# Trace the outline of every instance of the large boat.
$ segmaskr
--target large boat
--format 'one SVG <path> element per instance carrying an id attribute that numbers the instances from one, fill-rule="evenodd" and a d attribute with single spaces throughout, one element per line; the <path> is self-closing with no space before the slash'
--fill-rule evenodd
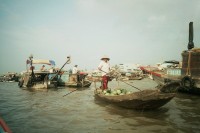
<path id="1" fill-rule="evenodd" d="M 177 82 L 181 80 L 181 74 L 180 76 L 181 70 L 180 68 L 171 68 L 159 69 L 158 67 L 154 66 L 141 66 L 140 69 L 144 72 L 142 73 L 148 75 L 151 79 L 155 80 L 158 84 L 162 84 L 162 85 L 166 84 L 170 82 L 174 82 L 177 81 Z"/>
<path id="2" fill-rule="evenodd" d="M 141 90 L 141 91 L 124 94 L 118 93 L 118 95 L 114 95 L 105 93 L 100 89 L 96 89 L 94 92 L 95 98 L 102 101 L 106 102 L 122 107 L 131 109 L 142 110 L 157 109 L 161 107 L 167 103 L 174 97 L 175 97 L 175 93 L 171 93 L 171 92 L 166 93 L 166 92 L 164 88 L 171 88 L 173 87 L 170 83 L 170 87 L 169 87 L 166 85 L 163 86 L 157 89 L 151 89 Z M 165 91 L 165 92 L 162 92 L 162 90 Z"/>
<path id="3" fill-rule="evenodd" d="M 30 55 L 29 60 L 26 61 L 27 69 L 26 71 L 22 72 L 22 75 L 20 80 L 19 81 L 18 86 L 21 87 L 37 89 L 41 89 L 56 88 L 58 85 L 58 76 L 60 73 L 60 71 L 64 66 L 66 64 L 70 62 L 70 57 L 68 57 L 67 61 L 60 70 L 58 70 L 55 69 L 55 61 L 51 60 L 35 59 L 31 56 Z M 35 66 L 33 65 L 44 65 L 44 64 L 49 66 L 49 69 L 39 70 L 35 70 Z"/>
<path id="4" fill-rule="evenodd" d="M 0 82 L 18 82 L 19 76 L 17 73 L 13 72 L 7 72 L 7 73 L 0 76 Z"/>
<path id="5" fill-rule="evenodd" d="M 180 85 L 177 89 L 181 92 L 191 93 L 196 94 L 200 94 L 200 52 L 200 48 L 194 48 L 193 37 L 193 22 L 190 22 L 189 27 L 189 37 L 188 50 L 186 50 L 181 53 L 182 57 L 182 59 L 180 67 L 169 67 L 163 70 L 161 70 L 157 67 L 145 66 L 140 67 L 143 72 L 146 73 L 150 74 L 150 75 L 154 80 L 159 82 L 160 84 L 164 84 L 172 82 L 178 82 L 181 84 Z"/>

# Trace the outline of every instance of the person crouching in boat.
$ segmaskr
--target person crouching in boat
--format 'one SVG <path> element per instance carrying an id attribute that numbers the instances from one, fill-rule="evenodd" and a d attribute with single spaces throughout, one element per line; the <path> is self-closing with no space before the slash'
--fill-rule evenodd
<path id="1" fill-rule="evenodd" d="M 110 67 L 109 60 L 111 59 L 106 56 L 103 56 L 101 59 L 101 61 L 98 67 L 98 68 L 102 73 L 102 83 L 101 88 L 104 90 L 108 88 L 108 82 L 109 78 L 108 74 L 110 71 Z"/>

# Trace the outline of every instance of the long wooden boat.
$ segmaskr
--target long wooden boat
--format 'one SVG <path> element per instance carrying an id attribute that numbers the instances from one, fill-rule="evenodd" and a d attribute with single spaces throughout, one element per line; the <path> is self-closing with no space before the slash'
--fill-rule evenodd
<path id="1" fill-rule="evenodd" d="M 148 66 L 147 67 L 143 66 L 141 67 L 140 67 L 144 74 L 148 74 L 151 75 L 153 80 L 157 82 L 157 83 L 162 85 L 169 84 L 175 82 L 179 82 L 179 87 L 176 89 L 180 92 L 188 93 L 193 94 L 200 95 L 200 77 L 198 76 L 187 76 L 180 73 L 182 72 L 180 68 L 170 68 L 166 69 L 166 73 L 165 71 L 158 70 L 157 68 Z"/>
<path id="2" fill-rule="evenodd" d="M 116 95 L 112 96 L 106 95 L 101 91 L 99 90 L 101 89 L 96 89 L 94 92 L 94 94 L 95 98 L 101 100 L 105 102 L 112 103 L 112 104 L 126 108 L 141 110 L 144 110 L 155 109 L 159 108 L 167 103 L 173 98 L 175 97 L 175 93 L 165 93 L 160 91 L 160 89 L 148 89 L 137 92 L 132 93 L 128 94 L 120 95 Z"/>
<path id="3" fill-rule="evenodd" d="M 62 73 L 61 76 L 58 81 L 58 86 L 62 86 L 75 87 L 79 87 L 77 88 L 82 87 L 89 87 L 92 83 L 91 81 L 87 80 L 87 73 L 84 73 L 82 72 L 78 74 L 70 74 L 70 73 L 66 71 Z"/>
<path id="4" fill-rule="evenodd" d="M 176 70 L 176 68 L 172 69 L 167 69 L 166 71 L 160 70 L 156 67 L 150 66 L 141 66 L 140 68 L 143 72 L 145 74 L 149 74 L 153 80 L 154 80 L 158 83 L 163 85 L 170 82 L 180 81 L 181 79 L 180 75 L 171 75 L 169 74 L 172 70 L 177 73 L 181 70 L 177 68 Z M 170 72 L 167 72 L 168 71 Z"/>

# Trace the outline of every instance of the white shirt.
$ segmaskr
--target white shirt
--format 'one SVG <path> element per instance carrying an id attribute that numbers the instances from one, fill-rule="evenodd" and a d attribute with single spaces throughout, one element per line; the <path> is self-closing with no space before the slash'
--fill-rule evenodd
<path id="1" fill-rule="evenodd" d="M 101 61 L 98 67 L 99 70 L 103 70 L 100 72 L 102 72 L 102 76 L 107 75 L 105 74 L 109 73 L 110 69 L 110 65 L 109 62 Z"/>
<path id="2" fill-rule="evenodd" d="M 78 70 L 78 68 L 77 67 L 73 67 L 72 72 L 72 74 L 77 74 Z"/>

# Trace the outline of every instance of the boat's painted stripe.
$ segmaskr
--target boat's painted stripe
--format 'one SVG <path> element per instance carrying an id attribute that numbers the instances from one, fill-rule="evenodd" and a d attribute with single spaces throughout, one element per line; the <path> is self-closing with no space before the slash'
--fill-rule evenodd
<path id="1" fill-rule="evenodd" d="M 152 71 L 145 69 L 145 67 L 140 67 L 140 69 L 145 71 L 153 75 L 160 77 L 162 77 L 162 75 Z"/>
<path id="2" fill-rule="evenodd" d="M 12 132 L 5 122 L 4 121 L 4 120 L 0 118 L 0 125 L 4 131 L 8 133 L 12 133 Z"/>

